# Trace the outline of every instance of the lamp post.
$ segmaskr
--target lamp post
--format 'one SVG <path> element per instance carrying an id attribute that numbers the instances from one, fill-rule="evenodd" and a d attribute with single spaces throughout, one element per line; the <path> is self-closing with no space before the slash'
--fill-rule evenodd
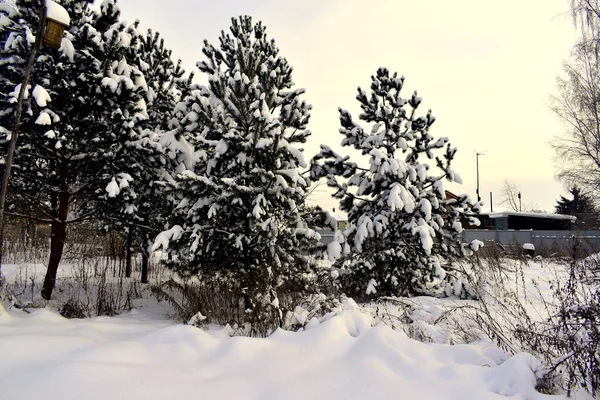
<path id="1" fill-rule="evenodd" d="M 32 71 L 37 55 L 41 48 L 42 44 L 57 50 L 61 45 L 64 30 L 70 23 L 68 12 L 61 5 L 49 0 L 43 1 L 40 8 L 38 26 L 35 43 L 26 67 L 18 95 L 16 112 L 4 166 L 4 173 L 0 190 L 0 285 L 1 283 L 1 273 L 4 237 L 4 222 L 6 197 L 9 183 L 20 122 L 22 114 L 23 102 L 29 83 Z"/>

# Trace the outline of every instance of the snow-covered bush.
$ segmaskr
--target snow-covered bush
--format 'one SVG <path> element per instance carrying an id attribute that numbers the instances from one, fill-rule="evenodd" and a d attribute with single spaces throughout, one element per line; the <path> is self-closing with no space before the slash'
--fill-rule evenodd
<path id="1" fill-rule="evenodd" d="M 172 195 L 176 205 L 170 228 L 157 237 L 155 248 L 167 248 L 170 255 L 169 265 L 183 275 L 198 275 L 205 280 L 222 279 L 230 283 L 230 289 L 245 300 L 243 320 L 281 323 L 283 317 L 279 296 L 286 291 L 305 291 L 310 265 L 307 248 L 320 237 L 305 221 L 300 210 L 304 207 L 309 182 L 299 171 L 306 166 L 302 149 L 298 147 L 311 134 L 306 128 L 311 107 L 302 100 L 303 89 L 293 89 L 292 68 L 285 58 L 281 57 L 274 41 L 268 38 L 261 22 L 253 23 L 249 16 L 232 19 L 231 33 L 221 32 L 219 48 L 205 42 L 203 50 L 206 60 L 197 63 L 199 70 L 207 75 L 209 86 L 198 86 L 186 100 L 176 107 L 179 125 L 171 133 L 173 147 L 180 146 L 173 156 L 183 159 L 182 172 L 177 176 Z"/>
<path id="2" fill-rule="evenodd" d="M 436 139 L 428 132 L 435 120 L 430 111 L 421 117 L 416 114 L 422 100 L 416 92 L 407 98 L 401 95 L 405 79 L 381 67 L 372 78 L 371 95 L 359 88 L 357 98 L 363 111 L 359 119 L 373 125 L 368 129 L 355 122 L 348 111 L 340 109 L 341 133 L 344 137 L 342 145 L 358 150 L 367 162 L 354 162 L 347 156 L 340 156 L 328 146 L 322 145 L 322 151 L 312 160 L 311 173 L 313 179 L 327 178 L 327 184 L 336 190 L 334 196 L 341 201 L 341 210 L 348 214 L 349 226 L 343 233 L 336 233 L 336 241 L 329 245 L 329 258 L 335 260 L 347 294 L 357 297 L 451 292 L 457 288 L 445 283 L 456 281 L 452 266 L 452 259 L 470 254 L 475 248 L 461 243 L 460 236 L 462 229 L 461 220 L 479 209 L 465 194 L 451 199 L 444 190 L 444 181 L 461 183 L 460 176 L 451 169 L 451 163 L 457 150 L 450 145 L 446 137 Z"/>

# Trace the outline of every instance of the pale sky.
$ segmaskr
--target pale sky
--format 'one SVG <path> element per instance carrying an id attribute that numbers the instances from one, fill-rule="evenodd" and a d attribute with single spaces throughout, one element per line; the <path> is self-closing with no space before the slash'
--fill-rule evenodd
<path id="1" fill-rule="evenodd" d="M 556 93 L 556 76 L 562 73 L 562 63 L 569 55 L 577 35 L 568 11 L 568 0 L 506 0 L 498 3 L 485 0 L 256 0 L 176 0 L 164 1 L 142 0 L 119 0 L 123 18 L 130 22 L 140 18 L 142 29 L 150 28 L 161 33 L 175 57 L 183 60 L 187 70 L 195 69 L 195 62 L 202 59 L 202 41 L 206 38 L 217 46 L 219 31 L 228 29 L 231 17 L 246 14 L 265 23 L 268 35 L 276 40 L 282 54 L 294 68 L 294 80 L 297 86 L 306 89 L 305 100 L 314 106 L 309 127 L 313 134 L 305 148 L 307 159 L 318 152 L 319 144 L 324 143 L 345 154 L 340 145 L 338 106 L 350 110 L 356 118 L 359 113 L 355 98 L 357 85 L 367 89 L 376 68 L 383 66 L 406 77 L 405 97 L 416 89 L 424 100 L 421 109 L 431 108 L 437 119 L 430 132 L 434 137 L 447 136 L 458 150 L 453 167 L 463 178 L 465 184 L 446 187 L 456 193 L 468 193 L 475 199 L 476 165 L 475 150 L 486 154 L 479 159 L 480 187 L 485 211 L 489 211 L 489 191 L 494 193 L 494 211 L 507 208 L 498 204 L 504 179 L 513 180 L 522 192 L 523 204 L 551 212 L 557 199 L 567 191 L 555 178 L 554 153 L 548 144 L 554 136 L 564 133 L 564 127 L 549 109 L 550 95 Z M 337 205 L 325 192 L 319 192 L 317 202 L 329 210 Z"/>

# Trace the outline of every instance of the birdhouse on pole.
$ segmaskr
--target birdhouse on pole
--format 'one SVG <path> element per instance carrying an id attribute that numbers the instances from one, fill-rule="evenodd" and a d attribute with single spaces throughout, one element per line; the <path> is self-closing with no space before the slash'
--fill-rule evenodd
<path id="1" fill-rule="evenodd" d="M 56 49 L 60 48 L 65 28 L 69 26 L 70 22 L 70 18 L 68 12 L 60 5 L 50 0 L 46 0 L 46 8 L 45 25 L 43 37 L 43 44 L 49 47 Z"/>

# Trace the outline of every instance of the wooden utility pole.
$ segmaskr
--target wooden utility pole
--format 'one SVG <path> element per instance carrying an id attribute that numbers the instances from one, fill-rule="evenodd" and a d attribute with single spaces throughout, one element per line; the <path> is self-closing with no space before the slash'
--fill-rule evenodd
<path id="1" fill-rule="evenodd" d="M 480 153 L 476 151 L 475 150 L 476 158 L 476 188 L 477 202 L 480 202 L 481 200 L 480 194 L 479 179 L 479 156 L 481 155 L 485 155 L 485 153 Z"/>

